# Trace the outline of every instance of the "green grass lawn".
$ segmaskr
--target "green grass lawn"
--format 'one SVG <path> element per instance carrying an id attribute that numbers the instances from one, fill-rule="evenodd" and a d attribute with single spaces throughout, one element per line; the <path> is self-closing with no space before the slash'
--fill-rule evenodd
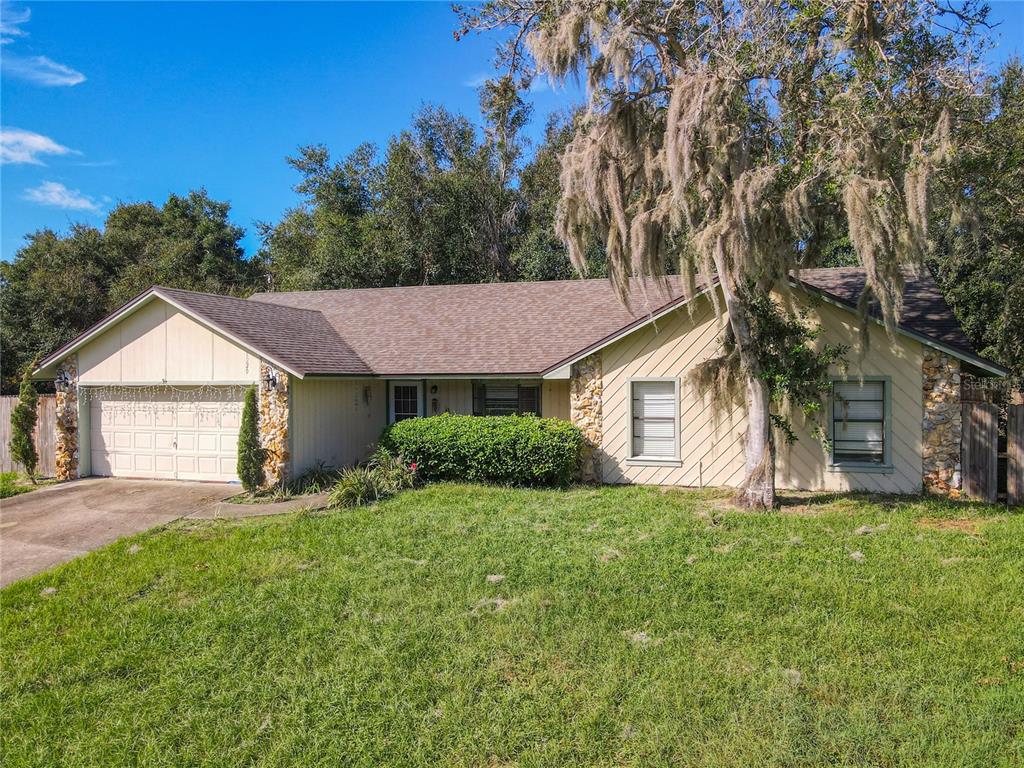
<path id="1" fill-rule="evenodd" d="M 1024 764 L 1024 516 L 993 507 L 886 499 L 818 498 L 767 515 L 731 511 L 716 494 L 635 488 L 530 491 L 436 485 L 367 509 L 234 521 L 185 521 L 127 540 L 3 591 L 0 710 L 3 765 L 92 766 L 136 765 L 775 766 L 1019 766 Z"/>
<path id="2" fill-rule="evenodd" d="M 34 485 L 30 479 L 18 472 L 9 471 L 7 472 L 0 472 L 0 499 L 6 499 L 21 494 L 30 492 L 46 485 L 53 484 L 54 480 L 38 479 Z"/>

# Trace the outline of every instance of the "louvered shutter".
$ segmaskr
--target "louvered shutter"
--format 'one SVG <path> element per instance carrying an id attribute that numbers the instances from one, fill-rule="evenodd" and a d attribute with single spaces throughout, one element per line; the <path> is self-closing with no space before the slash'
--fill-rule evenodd
<path id="1" fill-rule="evenodd" d="M 539 415 L 539 388 L 535 386 L 524 386 L 520 385 L 518 395 L 519 399 L 518 410 L 519 414 L 532 414 Z"/>
<path id="2" fill-rule="evenodd" d="M 676 458 L 676 439 L 677 403 L 675 381 L 638 381 L 632 383 L 633 449 L 633 457 L 668 459 Z"/>
<path id="3" fill-rule="evenodd" d="M 475 381 L 473 383 L 473 415 L 477 416 L 481 416 L 485 415 L 485 390 L 483 382 Z"/>

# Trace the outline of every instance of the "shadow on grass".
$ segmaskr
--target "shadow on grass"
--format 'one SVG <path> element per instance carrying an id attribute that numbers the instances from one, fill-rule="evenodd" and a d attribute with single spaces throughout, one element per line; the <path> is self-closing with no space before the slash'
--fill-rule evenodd
<path id="1" fill-rule="evenodd" d="M 816 492 L 784 491 L 776 495 L 780 511 L 819 511 L 824 512 L 826 507 L 843 502 L 852 502 L 860 504 L 872 504 L 886 511 L 909 506 L 920 506 L 931 515 L 958 517 L 968 516 L 977 517 L 1004 515 L 1008 512 L 1019 513 L 1024 512 L 1024 508 L 964 499 L 950 499 L 932 496 L 916 495 L 882 494 L 863 492 Z"/>

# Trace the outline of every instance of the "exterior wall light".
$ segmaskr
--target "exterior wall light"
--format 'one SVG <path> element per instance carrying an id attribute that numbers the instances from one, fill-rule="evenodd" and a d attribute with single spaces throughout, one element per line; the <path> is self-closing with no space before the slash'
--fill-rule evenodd
<path id="1" fill-rule="evenodd" d="M 267 366 L 266 373 L 263 380 L 264 387 L 268 390 L 275 390 L 278 386 L 279 382 L 277 372 L 269 366 Z"/>

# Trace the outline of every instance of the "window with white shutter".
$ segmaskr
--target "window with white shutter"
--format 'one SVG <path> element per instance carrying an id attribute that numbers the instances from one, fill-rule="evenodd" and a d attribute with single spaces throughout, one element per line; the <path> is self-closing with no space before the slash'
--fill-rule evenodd
<path id="1" fill-rule="evenodd" d="M 850 381 L 834 381 L 832 387 L 832 463 L 836 465 L 853 464 L 883 465 L 888 463 L 887 424 L 888 412 L 889 384 L 884 380 L 864 381 L 854 380 Z"/>
<path id="2" fill-rule="evenodd" d="M 631 382 L 632 449 L 631 459 L 674 460 L 678 458 L 678 381 L 673 380 L 636 380 Z"/>

